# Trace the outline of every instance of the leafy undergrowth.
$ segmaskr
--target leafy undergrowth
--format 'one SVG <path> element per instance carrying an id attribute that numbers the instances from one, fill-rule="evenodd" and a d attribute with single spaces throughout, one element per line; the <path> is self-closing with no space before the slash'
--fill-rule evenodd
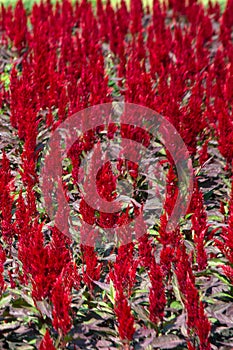
<path id="1" fill-rule="evenodd" d="M 26 11 L 19 0 L 14 10 L 2 6 L 0 14 L 0 68 L 1 74 L 0 107 L 0 142 L 1 156 L 0 179 L 0 217 L 1 237 L 0 260 L 0 349 L 7 349 L 149 349 L 176 349 L 225 350 L 233 348 L 233 194 L 232 186 L 233 126 L 232 106 L 233 98 L 233 1 L 229 0 L 223 13 L 218 3 L 207 7 L 194 0 L 185 1 L 173 0 L 166 5 L 155 0 L 152 8 L 143 8 L 141 0 L 133 0 L 129 9 L 122 0 L 118 7 L 98 1 L 96 9 L 85 0 L 72 4 L 66 0 L 52 6 L 49 0 Z M 122 246 L 121 241 L 95 245 L 95 235 L 89 246 L 59 231 L 45 209 L 39 180 L 46 145 L 50 137 L 63 121 L 89 106 L 117 101 L 142 105 L 159 113 L 175 126 L 188 148 L 193 167 L 194 183 L 192 199 L 185 216 L 181 217 L 177 228 L 167 232 L 166 227 L 178 194 L 177 172 L 168 151 L 155 148 L 157 158 L 163 164 L 167 188 L 161 215 L 152 217 L 146 230 L 144 221 L 134 228 L 140 238 Z M 81 237 L 86 236 L 84 221 L 103 228 L 129 221 L 147 201 L 148 182 L 135 164 L 117 159 L 117 174 L 107 162 L 98 176 L 97 184 L 102 197 L 110 201 L 116 198 L 117 180 L 124 180 L 137 191 L 133 201 L 125 205 L 121 215 L 115 216 L 92 209 L 81 196 L 77 180 L 77 172 L 82 160 L 94 146 L 123 134 L 130 138 L 154 147 L 153 140 L 138 127 L 113 125 L 107 128 L 97 128 L 79 138 L 63 163 L 64 191 L 72 209 L 84 224 L 77 228 Z M 58 213 L 62 215 L 62 203 L 58 203 Z"/>

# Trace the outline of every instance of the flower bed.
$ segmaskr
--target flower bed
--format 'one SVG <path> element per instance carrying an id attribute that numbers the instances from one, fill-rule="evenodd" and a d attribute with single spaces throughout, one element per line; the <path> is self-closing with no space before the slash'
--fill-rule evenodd
<path id="1" fill-rule="evenodd" d="M 27 12 L 20 0 L 14 9 L 1 6 L 0 17 L 0 68 L 1 74 L 0 97 L 0 227 L 1 231 L 0 260 L 0 349 L 7 349 L 160 349 L 231 349 L 233 345 L 232 291 L 233 281 L 233 196 L 232 184 L 233 136 L 233 0 L 228 0 L 223 13 L 218 3 L 205 7 L 195 0 L 170 0 L 165 3 L 154 0 L 152 8 L 143 6 L 141 0 L 132 0 L 129 8 L 123 0 L 116 6 L 98 0 L 95 8 L 86 0 L 72 4 L 67 0 L 52 5 L 49 0 L 35 5 Z M 191 201 L 174 229 L 168 230 L 167 226 L 180 191 L 178 171 L 170 149 L 174 151 L 180 165 L 179 149 L 167 130 L 166 143 L 161 150 L 144 123 L 144 128 L 134 125 L 130 116 L 125 124 L 110 123 L 87 130 L 73 144 L 63 162 L 62 173 L 62 193 L 70 204 L 79 240 L 73 232 L 69 233 L 63 197 L 58 197 L 55 217 L 51 217 L 43 200 L 41 185 L 42 169 L 44 164 L 52 171 L 62 149 L 54 146 L 52 156 L 46 164 L 45 149 L 53 134 L 75 115 L 80 115 L 80 125 L 87 123 L 80 111 L 101 104 L 142 106 L 156 112 L 175 128 L 187 147 L 193 173 L 193 188 Z M 116 200 L 118 182 L 127 182 L 135 195 L 119 214 L 107 213 L 92 207 L 81 194 L 78 174 L 84 158 L 95 148 L 96 156 L 89 165 L 90 177 L 94 174 L 102 143 L 108 146 L 113 137 L 130 139 L 153 151 L 164 173 L 165 189 L 161 214 L 150 217 L 149 225 L 142 219 L 134 228 L 133 234 L 137 239 L 130 239 L 124 244 L 125 226 L 147 205 L 149 180 L 135 161 L 116 159 L 114 172 L 110 162 L 105 162 L 95 178 L 100 197 L 109 203 Z M 96 225 L 102 229 L 121 227 L 117 241 L 97 242 L 94 229 Z M 46 181 L 47 195 L 52 193 L 53 182 Z M 132 146 L 130 154 L 137 153 Z"/>

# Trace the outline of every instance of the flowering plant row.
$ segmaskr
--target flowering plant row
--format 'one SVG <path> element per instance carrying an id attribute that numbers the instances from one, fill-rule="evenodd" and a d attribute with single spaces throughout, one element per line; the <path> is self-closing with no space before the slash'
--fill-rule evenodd
<path id="1" fill-rule="evenodd" d="M 224 350 L 233 347 L 232 291 L 233 285 L 233 193 L 232 177 L 233 145 L 233 0 L 228 0 L 223 13 L 218 3 L 211 3 L 206 7 L 196 0 L 169 0 L 165 2 L 154 0 L 152 7 L 144 6 L 141 0 L 132 0 L 129 6 L 122 0 L 117 6 L 97 0 L 95 8 L 86 0 L 78 1 L 73 4 L 67 0 L 53 4 L 48 0 L 34 5 L 30 11 L 25 10 L 23 3 L 19 0 L 14 8 L 1 6 L 0 15 L 0 147 L 1 151 L 0 166 L 0 314 L 0 349 L 38 349 L 42 350 L 65 349 L 175 349 Z M 41 189 L 40 176 L 43 163 L 53 169 L 60 150 L 56 149 L 48 165 L 44 158 L 44 150 L 52 134 L 76 113 L 96 105 L 116 102 L 140 105 L 156 111 L 174 126 L 188 149 L 193 169 L 193 189 L 190 205 L 174 229 L 166 229 L 180 191 L 177 170 L 171 155 L 166 149 L 157 153 L 160 165 L 164 172 L 166 189 L 161 213 L 158 218 L 152 217 L 149 228 L 142 218 L 134 228 L 134 239 L 121 245 L 125 233 L 124 228 L 146 205 L 148 197 L 148 183 L 136 162 L 116 158 L 115 170 L 110 162 L 105 163 L 95 179 L 99 195 L 109 203 L 117 198 L 117 185 L 120 180 L 128 182 L 135 193 L 132 201 L 120 213 L 106 213 L 91 207 L 82 196 L 79 186 L 79 172 L 83 159 L 95 147 L 97 160 L 101 143 L 111 141 L 115 137 L 128 138 L 150 149 L 153 140 L 150 133 L 135 125 L 110 123 L 106 129 L 104 124 L 89 130 L 76 139 L 63 162 L 62 186 L 65 197 L 83 224 L 76 227 L 81 241 L 75 239 L 55 224 L 66 215 L 62 200 L 58 198 L 57 217 L 53 220 L 45 209 Z M 99 247 L 96 243 L 95 226 L 105 229 L 117 226 L 121 227 L 119 243 L 107 242 Z M 89 163 L 90 174 L 94 173 L 96 162 Z M 52 182 L 46 183 L 48 193 L 52 193 Z M 87 231 L 85 222 L 94 229 Z"/>

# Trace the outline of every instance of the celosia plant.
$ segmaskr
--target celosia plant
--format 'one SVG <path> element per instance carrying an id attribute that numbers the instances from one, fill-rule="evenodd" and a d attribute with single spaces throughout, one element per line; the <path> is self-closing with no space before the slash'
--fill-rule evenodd
<path id="1" fill-rule="evenodd" d="M 96 0 L 96 7 L 88 0 L 72 1 L 64 0 L 54 3 L 49 0 L 37 2 L 28 10 L 21 0 L 14 6 L 0 6 L 0 233 L 0 327 L 1 333 L 0 348 L 38 348 L 42 350 L 64 349 L 139 348 L 168 348 L 204 350 L 215 349 L 224 350 L 227 343 L 232 344 L 231 328 L 233 268 L 233 195 L 228 179 L 232 177 L 233 151 L 233 48 L 232 41 L 233 19 L 233 0 L 228 0 L 223 11 L 218 2 L 204 6 L 201 1 L 155 0 L 147 6 L 140 0 L 120 1 L 116 6 L 109 1 Z M 174 126 L 187 147 L 193 167 L 194 187 L 190 206 L 173 229 L 168 226 L 180 192 L 178 170 L 171 149 L 182 164 L 182 149 L 174 142 L 169 130 L 165 130 L 167 145 L 154 138 L 147 128 L 147 122 L 140 126 L 134 124 L 132 115 L 122 124 L 111 121 L 106 127 L 105 122 L 80 134 L 67 152 L 62 164 L 62 179 L 48 177 L 41 185 L 40 176 L 43 165 L 56 175 L 56 161 L 64 151 L 57 139 L 53 144 L 53 157 L 48 161 L 44 154 L 49 138 L 74 114 L 94 105 L 109 103 L 118 111 L 115 102 L 136 104 L 153 109 Z M 125 158 L 115 145 L 113 162 L 107 160 L 94 176 L 101 154 L 101 143 L 109 146 L 117 138 L 134 141 L 128 148 L 128 153 L 135 159 L 138 155 L 135 143 L 150 151 L 153 157 L 150 167 Z M 158 216 L 154 207 L 150 218 L 143 214 L 146 207 L 151 205 L 149 184 L 155 160 L 164 171 L 165 185 L 163 196 L 157 197 L 162 209 Z M 100 200 L 108 204 L 118 200 L 116 212 L 106 212 L 92 206 L 85 197 L 83 187 L 91 191 L 95 183 Z M 118 184 L 126 181 L 131 190 L 123 195 L 131 200 L 123 204 L 119 200 Z M 94 151 L 87 178 L 82 171 L 83 159 Z M 97 228 L 106 233 L 103 246 L 99 246 Z M 118 240 L 112 243 L 113 231 L 118 226 Z M 155 125 L 158 136 L 162 131 L 162 125 Z M 84 127 L 86 121 L 83 115 L 78 122 Z M 56 208 L 52 200 L 59 191 Z M 42 196 L 42 187 L 47 189 L 46 196 Z M 126 229 L 137 218 L 137 223 Z M 64 206 L 64 197 L 69 206 Z M 46 204 L 50 211 L 45 211 Z"/>

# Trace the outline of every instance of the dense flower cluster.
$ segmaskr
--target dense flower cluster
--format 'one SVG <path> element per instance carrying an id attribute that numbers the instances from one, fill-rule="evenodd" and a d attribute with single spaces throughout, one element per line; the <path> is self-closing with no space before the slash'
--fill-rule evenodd
<path id="1" fill-rule="evenodd" d="M 195 271 L 201 272 L 207 268 L 211 254 L 207 248 L 211 240 L 227 260 L 227 264 L 221 267 L 225 276 L 233 283 L 233 189 L 228 206 L 228 218 L 220 235 L 216 239 L 209 223 L 203 195 L 195 177 L 193 194 L 189 209 L 191 248 L 185 244 L 185 234 L 180 227 L 167 232 L 167 225 L 178 195 L 177 175 L 169 153 L 165 162 L 167 191 L 162 213 L 157 224 L 153 228 L 155 235 L 150 235 L 142 218 L 134 228 L 137 241 L 111 248 L 111 254 L 116 256 L 114 261 L 102 262 L 98 250 L 94 248 L 95 230 L 87 233 L 84 225 L 81 229 L 82 245 L 74 247 L 72 240 L 50 224 L 47 214 L 41 210 L 38 170 L 41 163 L 41 151 L 49 136 L 65 120 L 78 111 L 94 105 L 116 101 L 123 101 L 146 106 L 158 112 L 173 124 L 183 139 L 196 166 L 201 168 L 209 159 L 209 145 L 215 143 L 224 163 L 225 169 L 230 175 L 233 158 L 233 46 L 232 39 L 233 17 L 233 0 L 228 0 L 225 10 L 221 13 L 219 3 L 210 3 L 206 9 L 198 0 L 171 0 L 164 2 L 154 0 L 151 7 L 144 7 L 141 0 L 132 0 L 129 7 L 123 0 L 116 6 L 97 0 L 96 9 L 86 0 L 78 1 L 73 4 L 68 0 L 59 1 L 54 5 L 48 0 L 34 5 L 30 13 L 26 11 L 21 0 L 14 8 L 1 5 L 0 16 L 0 43 L 2 48 L 11 49 L 13 53 L 8 85 L 0 82 L 0 108 L 8 115 L 13 137 L 17 140 L 18 165 L 13 161 L 11 142 L 2 153 L 0 167 L 0 226 L 1 234 L 0 257 L 0 294 L 4 293 L 7 288 L 31 287 L 31 296 L 38 311 L 42 314 L 41 303 L 49 305 L 47 329 L 40 344 L 40 350 L 55 349 L 54 338 L 57 333 L 63 347 L 71 340 L 67 336 L 76 321 L 75 313 L 72 309 L 72 296 L 83 287 L 89 294 L 88 304 L 94 301 L 103 283 L 113 287 L 112 309 L 115 314 L 114 323 L 125 349 L 129 348 L 141 325 L 151 327 L 159 336 L 167 311 L 166 304 L 175 298 L 174 282 L 178 288 L 186 319 L 186 340 L 188 349 L 209 350 L 211 326 L 200 291 L 196 283 Z M 105 131 L 104 126 L 88 131 L 76 140 L 69 151 L 71 167 L 63 171 L 67 178 L 71 172 L 73 182 L 62 186 L 68 200 L 78 179 L 78 170 L 83 156 L 95 146 L 97 159 L 102 136 L 111 141 L 116 134 L 139 142 L 146 148 L 151 145 L 151 135 L 140 128 L 129 124 L 119 126 L 113 123 Z M 129 180 L 136 194 L 139 178 L 139 170 L 136 163 L 119 158 L 116 162 L 117 173 L 114 173 L 110 163 L 106 163 L 99 172 L 96 179 L 99 195 L 109 202 L 115 200 L 118 179 Z M 81 196 L 79 200 L 79 214 L 86 223 L 104 228 L 120 226 L 124 235 L 124 224 L 133 221 L 132 211 L 137 216 L 143 208 L 143 199 L 140 208 L 134 203 L 122 212 L 109 214 L 93 209 Z M 141 273 L 148 275 L 147 297 L 141 312 L 147 315 L 147 325 L 134 310 L 135 289 L 141 278 Z M 92 235 L 93 246 L 84 245 L 86 234 Z M 15 259 L 13 250 L 18 252 L 16 263 L 11 262 Z M 94 161 L 90 166 L 90 174 L 95 167 Z M 62 213 L 62 202 L 58 210 Z"/>

